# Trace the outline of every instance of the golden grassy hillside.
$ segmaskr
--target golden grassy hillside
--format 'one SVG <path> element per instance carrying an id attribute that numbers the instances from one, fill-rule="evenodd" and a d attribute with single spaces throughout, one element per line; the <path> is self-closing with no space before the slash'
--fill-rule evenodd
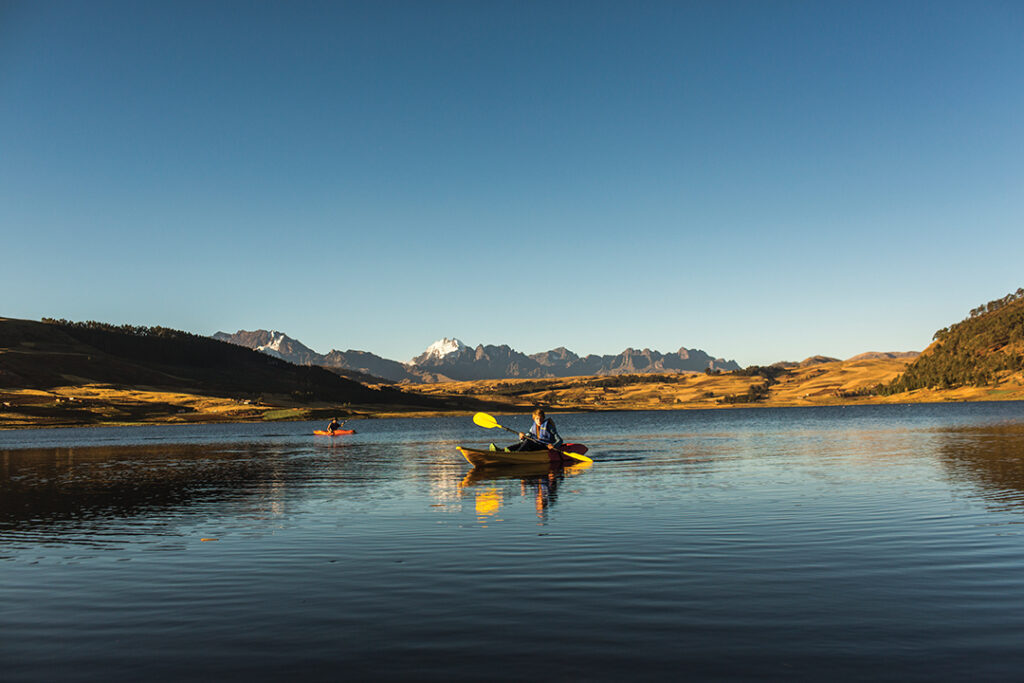
<path id="1" fill-rule="evenodd" d="M 375 404 L 340 404 L 325 402 L 299 401 L 285 395 L 269 394 L 258 400 L 242 399 L 184 392 L 169 391 L 151 387 L 125 387 L 116 385 L 92 383 L 40 389 L 0 389 L 0 429 L 72 426 L 109 426 L 147 424 L 182 424 L 303 420 L 363 417 L 419 416 L 456 414 L 500 408 L 503 404 L 467 402 L 456 398 L 434 404 L 436 409 L 415 405 Z"/>
<path id="2" fill-rule="evenodd" d="M 600 376 L 539 380 L 491 380 L 412 385 L 404 389 L 431 395 L 461 396 L 506 403 L 511 409 L 539 405 L 562 410 L 614 410 L 712 408 L 747 405 L 770 406 L 798 406 L 947 401 L 1024 399 L 1024 375 L 995 387 L 913 391 L 883 397 L 869 394 L 876 385 L 888 383 L 901 374 L 914 357 L 872 357 L 868 355 L 847 360 L 810 360 L 805 364 L 794 364 L 771 381 L 760 375 L 746 376 L 734 373 L 711 375 L 696 373 L 605 377 Z M 760 400 L 748 401 L 752 388 L 767 386 L 767 393 Z"/>
<path id="3" fill-rule="evenodd" d="M 271 419 L 311 419 L 335 412 L 344 415 L 345 411 L 334 408 L 318 408 L 287 401 L 284 396 L 270 404 L 243 399 L 236 399 L 143 387 L 129 388 L 106 384 L 86 384 L 55 387 L 47 389 L 0 389 L 0 428 L 148 424 L 186 424 L 190 423 L 256 421 Z"/>

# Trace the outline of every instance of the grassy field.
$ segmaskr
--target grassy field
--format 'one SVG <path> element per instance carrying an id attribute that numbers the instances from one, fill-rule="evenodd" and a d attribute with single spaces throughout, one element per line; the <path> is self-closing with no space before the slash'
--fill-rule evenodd
<path id="1" fill-rule="evenodd" d="M 89 384 L 80 386 L 66 386 L 49 389 L 12 389 L 0 390 L 0 428 L 135 424 L 162 424 L 212 422 L 256 421 L 272 416 L 278 407 L 270 405 L 256 405 L 249 401 L 139 388 L 129 388 L 100 384 Z"/>
<path id="2" fill-rule="evenodd" d="M 0 429 L 87 426 L 101 426 L 316 420 L 327 421 L 331 418 L 421 416 L 470 413 L 480 409 L 493 409 L 505 404 L 475 404 L 458 397 L 439 402 L 440 409 L 426 411 L 422 406 L 362 403 L 298 402 L 289 395 L 264 394 L 260 400 L 238 399 L 138 387 L 133 388 L 94 383 L 39 389 L 0 389 Z"/>

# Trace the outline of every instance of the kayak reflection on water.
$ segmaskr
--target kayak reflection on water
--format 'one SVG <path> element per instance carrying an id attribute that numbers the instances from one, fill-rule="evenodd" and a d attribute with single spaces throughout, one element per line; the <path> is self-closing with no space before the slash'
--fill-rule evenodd
<path id="1" fill-rule="evenodd" d="M 568 467 L 544 464 L 532 465 L 500 466 L 473 469 L 465 476 L 460 485 L 460 495 L 473 495 L 478 521 L 483 522 L 493 519 L 507 499 L 518 497 L 532 499 L 538 519 L 546 523 L 548 509 L 557 502 L 560 484 L 568 477 L 573 477 L 589 468 L 592 463 L 581 463 Z M 519 482 L 518 491 L 501 483 L 510 483 Z"/>

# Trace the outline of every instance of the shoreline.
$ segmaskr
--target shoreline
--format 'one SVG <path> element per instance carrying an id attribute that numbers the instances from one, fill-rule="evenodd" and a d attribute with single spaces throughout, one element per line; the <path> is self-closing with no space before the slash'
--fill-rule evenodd
<path id="1" fill-rule="evenodd" d="M 360 410 L 356 407 L 335 410 L 321 407 L 302 409 L 267 406 L 266 412 L 296 412 L 296 416 L 284 416 L 268 419 L 249 416 L 234 418 L 213 415 L 186 420 L 169 416 L 165 419 L 74 421 L 55 423 L 47 420 L 13 425 L 0 424 L 0 432 L 49 429 L 74 429 L 116 427 L 185 426 L 224 424 L 254 424 L 312 422 L 325 418 L 321 416 L 311 417 L 310 412 L 344 415 L 347 422 L 356 420 L 443 417 L 467 417 L 478 411 L 472 408 L 437 411 L 412 410 L 408 411 L 383 410 L 379 412 Z M 970 398 L 953 396 L 933 396 L 912 401 L 904 394 L 888 396 L 878 400 L 849 400 L 814 402 L 771 401 L 725 404 L 624 405 L 606 406 L 551 406 L 547 410 L 552 414 L 623 412 L 766 409 L 781 408 L 809 408 L 887 405 L 895 406 L 1003 402 L 1024 402 L 1024 391 L 1021 395 L 1005 396 L 979 396 Z M 509 415 L 530 412 L 532 404 L 510 405 L 502 407 L 491 407 L 490 412 Z"/>

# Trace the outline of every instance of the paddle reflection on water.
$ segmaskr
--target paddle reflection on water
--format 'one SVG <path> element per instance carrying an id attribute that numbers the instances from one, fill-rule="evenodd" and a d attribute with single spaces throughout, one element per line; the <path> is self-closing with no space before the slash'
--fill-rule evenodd
<path id="1" fill-rule="evenodd" d="M 561 485 L 565 479 L 576 476 L 592 466 L 591 462 L 581 462 L 567 466 L 552 464 L 494 466 L 483 468 L 474 468 L 467 473 L 460 484 L 460 495 L 473 495 L 478 522 L 499 521 L 496 516 L 504 502 L 513 498 L 527 498 L 533 500 L 537 516 L 542 523 L 546 523 L 548 509 L 557 502 Z M 509 486 L 517 482 L 519 487 Z"/>

